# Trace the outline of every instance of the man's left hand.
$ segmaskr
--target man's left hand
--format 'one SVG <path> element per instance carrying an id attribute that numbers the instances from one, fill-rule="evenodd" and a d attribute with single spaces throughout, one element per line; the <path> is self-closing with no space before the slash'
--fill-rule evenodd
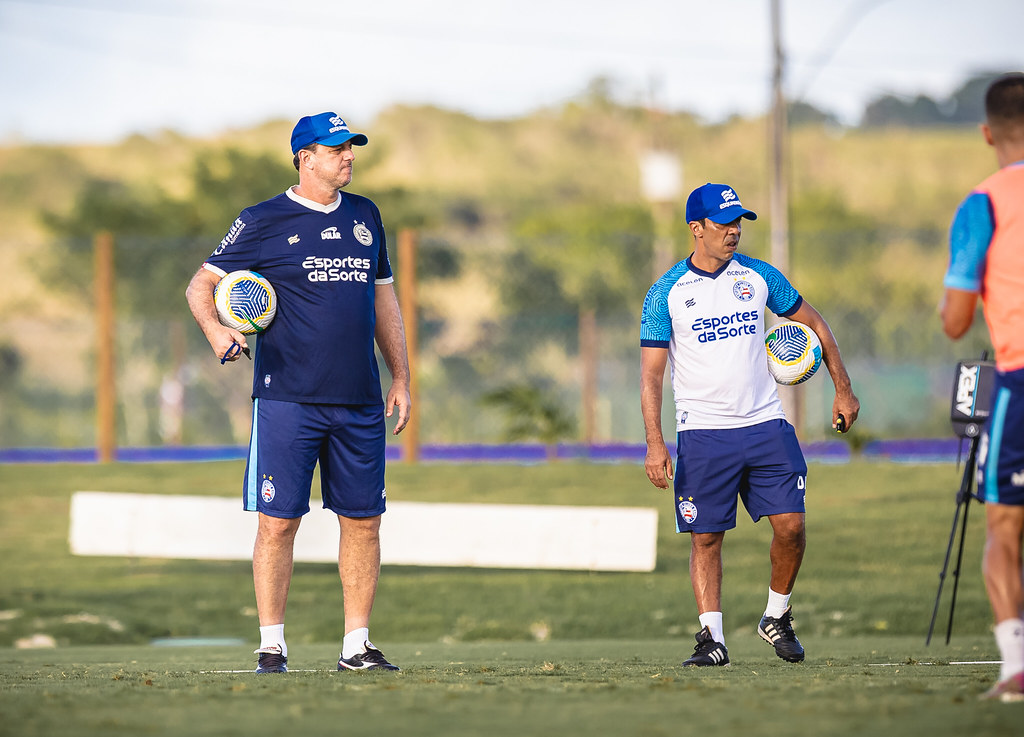
<path id="1" fill-rule="evenodd" d="M 396 407 L 398 408 L 398 420 L 393 432 L 394 435 L 401 433 L 408 423 L 410 417 L 411 407 L 411 398 L 410 393 L 407 387 L 392 384 L 385 401 L 385 414 L 389 419 L 393 414 Z"/>

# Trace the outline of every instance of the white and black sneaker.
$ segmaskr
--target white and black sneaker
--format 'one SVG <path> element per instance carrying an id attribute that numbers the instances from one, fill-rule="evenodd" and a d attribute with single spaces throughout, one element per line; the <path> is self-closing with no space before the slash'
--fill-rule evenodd
<path id="1" fill-rule="evenodd" d="M 258 649 L 254 654 L 258 654 L 258 664 L 255 673 L 259 674 L 272 673 L 283 673 L 287 672 L 287 657 L 282 654 L 282 648 L 277 646 Z"/>
<path id="2" fill-rule="evenodd" d="M 795 663 L 802 662 L 805 656 L 804 649 L 795 635 L 792 625 L 792 608 L 788 607 L 780 618 L 775 618 L 764 615 L 760 621 L 758 628 L 758 632 L 762 639 L 773 646 L 778 657 L 789 662 Z"/>
<path id="3" fill-rule="evenodd" d="M 714 640 L 709 628 L 706 626 L 695 635 L 696 644 L 693 655 L 681 664 L 683 666 L 728 666 L 730 662 L 727 649 L 723 644 Z"/>
<path id="4" fill-rule="evenodd" d="M 400 671 L 399 667 L 392 664 L 387 660 L 381 651 L 373 647 L 370 643 L 366 642 L 364 652 L 356 654 L 349 658 L 339 657 L 337 671 L 350 670 L 375 670 Z"/>

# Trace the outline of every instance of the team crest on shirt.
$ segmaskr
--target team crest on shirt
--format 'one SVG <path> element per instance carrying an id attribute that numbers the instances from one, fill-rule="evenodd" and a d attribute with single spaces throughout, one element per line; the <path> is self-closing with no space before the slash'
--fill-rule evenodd
<path id="1" fill-rule="evenodd" d="M 753 299 L 754 294 L 753 287 L 748 281 L 742 280 L 737 280 L 733 286 L 733 294 L 740 302 L 747 302 Z"/>
<path id="2" fill-rule="evenodd" d="M 370 246 L 373 242 L 373 236 L 370 230 L 362 223 L 356 221 L 353 230 L 353 234 L 358 242 L 365 246 Z"/>
<path id="3" fill-rule="evenodd" d="M 264 502 L 267 503 L 271 502 L 275 497 L 276 493 L 276 489 L 271 477 L 264 476 L 264 478 L 261 489 L 261 496 Z"/>
<path id="4" fill-rule="evenodd" d="M 692 498 L 684 500 L 680 496 L 680 501 L 678 505 L 679 512 L 682 520 L 691 525 L 696 520 L 698 512 L 696 505 L 692 503 Z"/>

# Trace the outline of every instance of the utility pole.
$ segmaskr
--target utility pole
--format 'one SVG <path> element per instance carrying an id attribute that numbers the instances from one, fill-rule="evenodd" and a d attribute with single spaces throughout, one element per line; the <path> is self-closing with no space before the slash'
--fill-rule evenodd
<path id="1" fill-rule="evenodd" d="M 770 260 L 784 275 L 789 276 L 788 169 L 786 165 L 787 159 L 788 124 L 784 86 L 784 69 L 785 63 L 781 30 L 781 0 L 770 0 L 773 59 L 772 90 L 772 105 L 770 119 L 770 166 L 769 203 L 771 223 L 770 242 Z M 800 388 L 779 386 L 779 395 L 787 418 L 800 436 L 803 428 L 803 396 Z"/>
<path id="2" fill-rule="evenodd" d="M 781 36 L 781 0 L 771 0 L 771 20 L 773 55 L 771 127 L 770 138 L 771 159 L 770 204 L 771 230 L 770 239 L 771 259 L 774 266 L 787 275 L 789 267 L 788 236 L 788 200 L 786 162 L 786 142 L 788 135 L 788 123 L 783 85 L 784 69 L 784 59 Z"/>

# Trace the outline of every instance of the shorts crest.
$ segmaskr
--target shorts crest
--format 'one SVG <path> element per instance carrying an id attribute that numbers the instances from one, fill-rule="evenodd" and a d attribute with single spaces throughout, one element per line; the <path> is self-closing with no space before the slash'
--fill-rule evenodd
<path id="1" fill-rule="evenodd" d="M 265 477 L 261 489 L 261 496 L 264 502 L 268 503 L 272 501 L 276 494 L 276 489 L 274 483 L 273 485 L 272 477 L 268 478 Z"/>

